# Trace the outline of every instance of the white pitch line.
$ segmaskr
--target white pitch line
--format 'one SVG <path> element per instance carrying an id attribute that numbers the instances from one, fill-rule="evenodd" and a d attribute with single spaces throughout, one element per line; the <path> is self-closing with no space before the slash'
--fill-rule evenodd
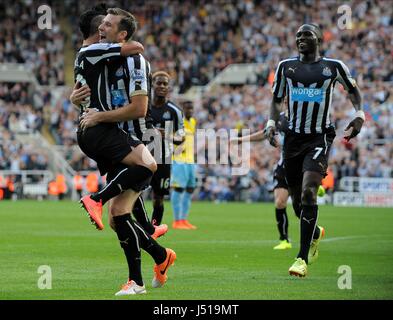
<path id="1" fill-rule="evenodd" d="M 369 238 L 371 236 L 346 236 L 344 237 L 337 237 L 329 238 L 321 240 L 323 242 L 329 242 L 345 240 L 349 240 L 365 238 Z"/>
<path id="2" fill-rule="evenodd" d="M 235 245 L 237 244 L 260 245 L 269 245 L 277 243 L 280 240 L 247 240 L 243 239 L 241 240 L 188 240 L 182 241 L 182 243 L 197 244 L 231 244 Z M 359 235 L 361 236 L 351 236 L 335 237 L 324 239 L 323 238 L 322 242 L 328 242 L 341 241 L 359 239 L 384 237 L 384 235 L 373 235 L 363 236 Z M 292 243 L 297 241 L 293 239 L 292 238 Z"/>

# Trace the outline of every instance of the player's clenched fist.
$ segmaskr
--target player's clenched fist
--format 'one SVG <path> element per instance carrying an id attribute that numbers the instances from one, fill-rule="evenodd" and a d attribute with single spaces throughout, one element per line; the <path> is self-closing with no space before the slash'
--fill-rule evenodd
<path id="1" fill-rule="evenodd" d="M 348 141 L 357 136 L 360 132 L 362 127 L 365 120 L 365 116 L 363 111 L 358 111 L 356 114 L 356 116 L 348 125 L 345 130 L 345 131 L 349 131 L 352 127 L 352 131 L 346 136 L 343 138 L 346 139 Z"/>
<path id="2" fill-rule="evenodd" d="M 273 147 L 278 147 L 278 143 L 276 139 L 276 131 L 275 122 L 274 120 L 270 120 L 267 122 L 266 129 L 266 135 L 269 142 Z"/>

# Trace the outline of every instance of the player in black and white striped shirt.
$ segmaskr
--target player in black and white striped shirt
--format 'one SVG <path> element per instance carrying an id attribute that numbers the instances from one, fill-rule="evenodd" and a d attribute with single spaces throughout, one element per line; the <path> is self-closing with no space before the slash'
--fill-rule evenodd
<path id="1" fill-rule="evenodd" d="M 74 89 L 71 100 L 80 107 L 81 112 L 90 106 L 100 111 L 109 111 L 123 106 L 131 102 L 128 92 L 134 95 L 150 90 L 150 76 L 146 77 L 148 81 L 141 83 L 130 79 L 135 76 L 128 71 L 134 69 L 133 73 L 144 73 L 139 70 L 144 70 L 146 75 L 150 75 L 150 65 L 141 55 L 135 54 L 127 59 L 120 59 L 120 55 L 132 54 L 131 49 L 143 49 L 142 45 L 133 41 L 125 44 L 111 43 L 94 43 L 99 40 L 98 27 L 105 17 L 92 10 L 81 16 L 81 29 L 86 38 L 91 30 L 97 30 L 92 37 L 84 41 L 84 45 L 78 54 L 75 65 L 75 77 L 79 84 L 84 83 L 83 87 Z M 108 143 L 102 144 L 99 139 L 94 143 L 86 143 L 85 135 L 78 133 L 84 152 L 97 161 L 101 174 L 108 172 L 113 163 L 104 159 L 100 154 L 104 153 L 107 158 L 113 159 L 113 152 L 122 157 L 123 154 L 118 152 L 116 141 L 112 141 L 108 147 Z M 131 135 L 133 141 L 140 141 L 148 126 L 144 117 L 116 124 L 122 131 L 117 130 L 120 137 Z M 143 226 L 152 236 L 161 234 L 163 229 L 158 226 L 154 227 L 147 218 Z M 106 125 L 99 124 L 95 127 L 97 131 L 101 127 Z M 125 146 L 124 152 L 128 152 L 129 148 Z M 105 152 L 101 152 L 101 148 L 105 148 Z M 94 90 L 90 92 L 90 85 Z M 102 132 L 106 133 L 105 128 Z M 119 141 L 124 140 L 122 137 Z"/>
<path id="2" fill-rule="evenodd" d="M 81 49 L 77 53 L 74 65 L 74 76 L 76 84 L 74 91 L 76 96 L 70 100 L 80 101 L 77 105 L 82 113 L 88 108 L 94 108 L 100 111 L 111 110 L 111 105 L 110 101 L 107 97 L 107 92 L 106 88 L 108 85 L 107 78 L 105 77 L 108 64 L 119 60 L 121 56 L 128 56 L 143 52 L 143 47 L 139 42 L 133 41 L 124 44 L 116 43 L 99 43 L 99 39 L 98 28 L 106 14 L 106 10 L 105 6 L 98 6 L 81 14 L 79 25 L 84 39 Z"/>
<path id="3" fill-rule="evenodd" d="M 156 131 L 152 129 L 155 124 L 151 115 L 152 111 L 150 95 L 151 89 L 151 80 L 150 63 L 140 54 L 130 56 L 125 59 L 117 59 L 109 64 L 107 66 L 105 77 L 108 83 L 106 87 L 107 94 L 110 98 L 109 102 L 112 110 L 124 107 L 132 102 L 133 97 L 140 95 L 147 95 L 149 98 L 147 114 L 148 118 L 141 117 L 127 121 L 118 122 L 117 124 L 121 130 L 129 134 L 133 141 L 141 141 L 145 143 L 144 138 L 149 139 Z M 152 216 L 156 222 L 154 226 L 147 216 L 144 206 L 142 195 L 136 201 L 134 205 L 133 212 L 134 216 L 143 228 L 148 233 L 155 239 L 166 233 L 168 229 L 167 225 L 161 225 L 161 220 L 158 216 L 162 216 L 163 200 L 153 202 L 154 211 Z M 162 165 L 158 163 L 157 170 L 152 177 L 151 184 L 153 188 L 154 194 L 159 194 L 156 187 L 157 177 L 162 175 Z M 124 166 L 120 166 L 118 170 L 122 170 Z"/>
<path id="4" fill-rule="evenodd" d="M 102 216 L 102 206 L 112 198 L 118 195 L 124 190 L 132 189 L 139 192 L 149 184 L 152 175 L 156 169 L 155 161 L 141 141 L 131 136 L 119 127 L 116 121 L 105 123 L 96 122 L 93 127 L 90 120 L 90 125 L 86 125 L 90 118 L 94 117 L 94 112 L 102 114 L 111 109 L 115 98 L 109 90 L 108 73 L 112 65 L 126 61 L 126 58 L 121 56 L 123 49 L 128 48 L 125 52 L 130 52 L 129 44 L 123 43 L 119 45 L 120 41 L 109 43 L 93 43 L 99 39 L 98 30 L 84 41 L 84 45 L 78 53 L 75 64 L 75 81 L 89 87 L 91 93 L 88 99 L 80 103 L 81 112 L 83 112 L 77 134 L 78 143 L 82 151 L 90 158 L 96 161 L 102 176 L 109 172 L 113 173 L 115 167 L 121 164 L 129 167 L 120 174 L 115 176 L 115 181 L 109 184 L 97 194 L 85 196 L 80 200 L 98 229 L 103 229 Z M 147 97 L 138 97 L 127 107 L 132 109 L 124 120 L 137 119 L 145 115 L 147 108 Z M 91 18 L 91 28 L 88 32 L 94 31 L 98 22 L 102 22 L 104 16 L 100 14 Z M 148 165 L 143 158 L 143 153 L 150 156 Z M 136 29 L 136 23 L 130 27 Z M 129 174 L 133 179 L 126 178 Z"/>
<path id="5" fill-rule="evenodd" d="M 127 58 L 134 61 L 133 69 L 129 71 L 128 86 L 119 84 L 117 89 L 109 87 L 108 66 L 104 66 L 105 84 L 105 90 L 97 90 L 101 92 L 106 92 L 105 96 L 107 107 L 119 103 L 119 108 L 108 111 L 97 111 L 91 106 L 81 117 L 78 141 L 82 149 L 87 155 L 91 154 L 102 163 L 103 167 L 108 171 L 107 184 L 104 189 L 95 194 L 82 197 L 82 203 L 88 212 L 102 228 L 102 205 L 110 200 L 108 208 L 111 226 L 117 234 L 121 246 L 127 259 L 129 270 L 128 281 L 116 295 L 127 295 L 138 294 L 146 292 L 142 278 L 141 269 L 141 248 L 145 250 L 152 256 L 156 263 L 152 287 L 160 287 L 164 285 L 167 279 L 167 271 L 177 257 L 173 250 L 162 247 L 146 233 L 140 225 L 132 220 L 130 213 L 134 203 L 143 189 L 149 185 L 151 178 L 157 167 L 155 160 L 141 141 L 133 137 L 119 127 L 118 123 L 145 117 L 148 104 L 148 81 L 145 69 L 136 65 L 134 58 Z M 123 43 L 129 40 L 136 30 L 136 20 L 130 13 L 117 8 L 109 9 L 99 28 L 101 42 Z M 120 101 L 125 91 L 127 97 L 126 104 L 120 108 Z M 122 73 L 124 63 L 120 62 Z M 97 102 L 104 106 L 103 100 Z M 92 92 L 98 88 L 91 88 Z M 97 82 L 98 87 L 102 82 Z"/>
<path id="6" fill-rule="evenodd" d="M 157 162 L 157 170 L 154 174 L 151 183 L 153 194 L 153 206 L 152 223 L 157 226 L 161 225 L 164 212 L 164 196 L 169 194 L 170 188 L 170 184 L 171 168 L 173 152 L 173 144 L 180 145 L 185 139 L 183 113 L 180 108 L 168 99 L 170 88 L 170 75 L 163 71 L 156 71 L 152 77 L 153 97 L 150 110 L 150 120 L 153 127 L 160 132 L 160 139 L 156 139 L 148 145 L 153 147 L 154 156 Z M 143 211 L 143 204 L 137 201 L 133 212 L 136 217 L 136 211 Z"/>
<path id="7" fill-rule="evenodd" d="M 329 151 L 335 136 L 335 130 L 330 120 L 329 115 L 334 86 L 337 82 L 341 83 L 347 92 L 356 112 L 355 119 L 351 121 L 346 130 L 353 129 L 345 138 L 349 140 L 356 136 L 361 130 L 365 117 L 362 107 L 362 100 L 360 91 L 345 64 L 339 60 L 325 58 L 320 56 L 319 50 L 322 40 L 322 33 L 318 26 L 313 24 L 306 24 L 300 27 L 296 35 L 296 40 L 299 56 L 281 61 L 276 71 L 273 88 L 273 98 L 271 106 L 271 115 L 267 125 L 267 133 L 271 144 L 276 147 L 275 135 L 276 131 L 275 124 L 279 116 L 280 104 L 287 98 L 289 128 L 285 134 L 283 150 L 286 177 L 292 198 L 295 206 L 301 206 L 301 244 L 300 251 L 295 262 L 288 271 L 292 275 L 303 276 L 307 275 L 307 265 L 315 261 L 318 256 L 318 246 L 321 239 L 324 235 L 324 228 L 317 226 L 318 211 L 317 200 L 317 191 L 327 171 Z"/>
<path id="8" fill-rule="evenodd" d="M 355 83 L 346 65 L 341 60 L 332 59 L 321 57 L 319 61 L 306 65 L 298 58 L 292 58 L 284 60 L 280 62 L 276 71 L 273 89 L 273 94 L 276 100 L 280 100 L 287 96 L 289 123 L 289 130 L 295 133 L 306 134 L 326 133 L 333 127 L 330 121 L 329 114 L 334 86 L 337 82 L 341 83 L 348 92 L 355 93 L 356 89 Z"/>

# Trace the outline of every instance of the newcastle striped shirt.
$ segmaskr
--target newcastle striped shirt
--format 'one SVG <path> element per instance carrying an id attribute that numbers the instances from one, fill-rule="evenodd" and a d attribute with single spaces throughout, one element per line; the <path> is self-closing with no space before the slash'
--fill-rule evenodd
<path id="1" fill-rule="evenodd" d="M 275 73 L 274 83 L 272 88 L 273 94 L 276 99 L 281 99 L 287 96 L 289 130 L 293 132 L 304 134 L 309 134 L 324 133 L 328 128 L 332 126 L 329 115 L 333 91 L 334 87 L 337 82 L 341 83 L 347 92 L 352 92 L 356 85 L 355 81 L 352 77 L 347 66 L 340 60 L 326 58 L 324 57 L 313 63 L 305 63 L 300 61 L 299 57 L 283 60 L 280 62 Z"/>
<path id="2" fill-rule="evenodd" d="M 74 65 L 74 77 L 75 82 L 79 81 L 83 85 L 87 84 L 91 90 L 91 95 L 87 102 L 80 106 L 82 112 L 87 108 L 95 108 L 101 111 L 110 110 L 110 99 L 107 99 L 107 88 L 108 84 L 106 76 L 107 70 L 107 63 L 120 59 L 121 45 L 116 43 L 98 43 L 88 46 L 82 47 L 77 54 Z"/>
<path id="3" fill-rule="evenodd" d="M 107 74 L 108 84 L 105 95 L 108 97 L 111 109 L 115 109 L 130 103 L 133 96 L 140 95 L 148 95 L 150 104 L 151 82 L 151 74 L 149 62 L 140 54 L 137 54 L 126 58 L 122 58 L 107 64 Z M 141 141 L 143 134 L 149 126 L 145 118 L 139 118 L 139 119 L 127 121 L 128 122 L 119 123 L 119 127 L 125 131 L 135 136 Z M 148 116 L 150 112 L 150 107 L 149 105 Z"/>

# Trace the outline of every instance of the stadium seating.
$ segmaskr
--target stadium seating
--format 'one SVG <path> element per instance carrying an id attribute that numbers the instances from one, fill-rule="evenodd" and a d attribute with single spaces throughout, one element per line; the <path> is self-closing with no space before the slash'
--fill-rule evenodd
<path id="1" fill-rule="evenodd" d="M 393 34 L 392 7 L 390 1 L 352 1 L 352 29 L 342 30 L 337 26 L 337 3 L 330 1 L 298 1 L 303 5 L 293 6 L 288 2 L 264 1 L 226 1 L 200 1 L 198 6 L 182 1 L 151 1 L 147 2 L 124 0 L 115 3 L 135 13 L 140 26 L 136 38 L 145 45 L 145 55 L 150 61 L 154 70 L 165 69 L 173 76 L 174 93 L 181 94 L 193 86 L 205 85 L 230 63 L 258 63 L 256 83 L 232 86 L 219 86 L 203 93 L 200 104 L 195 105 L 198 128 L 245 128 L 255 131 L 262 128 L 269 114 L 272 75 L 280 59 L 296 55 L 294 35 L 299 25 L 309 21 L 320 23 L 324 32 L 323 54 L 343 60 L 350 68 L 364 94 L 364 107 L 368 119 L 358 139 L 350 144 L 342 142 L 343 130 L 354 113 L 341 87 L 336 89 L 331 117 L 337 128 L 338 135 L 332 148 L 330 165 L 337 181 L 346 176 L 393 177 L 393 88 L 393 53 L 391 46 Z M 95 3 L 70 0 L 52 5 L 55 18 L 62 12 L 62 24 L 54 23 L 52 30 L 39 30 L 36 26 L 37 12 L 32 9 L 39 1 L 7 1 L 0 3 L 0 62 L 22 62 L 34 71 L 39 84 L 55 86 L 64 84 L 65 56 L 65 41 L 71 42 L 74 49 L 80 47 L 81 39 L 77 29 L 77 16 Z M 52 100 L 50 90 L 36 90 L 33 94 L 27 84 L 0 83 L 0 127 L 7 142 L 0 147 L 0 168 L 11 168 L 10 154 L 21 148 L 11 137 L 14 132 L 26 132 L 47 128 L 56 144 L 61 146 L 75 171 L 96 170 L 95 164 L 80 153 L 75 146 L 75 132 L 78 113 L 68 101 L 69 86 L 59 99 Z M 272 169 L 279 156 L 279 151 L 271 148 L 266 141 L 253 145 L 251 159 L 251 170 L 246 177 L 233 178 L 229 173 L 228 166 L 215 165 L 199 166 L 200 199 L 223 201 L 234 200 L 258 201 L 269 199 L 272 177 Z M 72 30 L 70 37 L 64 35 L 63 27 Z M 41 159 L 36 166 L 45 166 L 45 159 Z M 114 5 L 114 1 L 107 1 L 108 6 Z"/>
<path id="2" fill-rule="evenodd" d="M 37 24 L 38 15 L 37 8 L 43 4 L 39 1 L 13 1 L 8 0 L 0 2 L 0 63 L 24 63 L 26 67 L 34 72 L 40 85 L 64 85 L 64 37 L 60 29 L 56 13 L 55 1 L 52 5 L 53 6 L 52 15 L 52 28 L 48 29 L 40 30 Z"/>
<path id="3" fill-rule="evenodd" d="M 154 0 L 144 5 L 137 1 L 123 0 L 116 3 L 134 13 L 139 21 L 139 30 L 136 38 L 145 44 L 147 57 L 151 62 L 154 70 L 166 69 L 175 77 L 181 93 L 186 91 L 191 85 L 203 85 L 230 63 L 263 63 L 274 69 L 280 59 L 296 55 L 294 36 L 301 23 L 312 21 L 320 24 L 324 31 L 324 51 L 327 56 L 338 58 L 346 62 L 352 71 L 364 81 L 374 81 L 378 79 L 385 81 L 393 81 L 393 64 L 391 50 L 392 33 L 391 6 L 390 1 L 361 1 L 350 3 L 352 8 L 352 30 L 341 30 L 336 23 L 340 16 L 337 12 L 338 4 L 334 1 L 298 1 L 300 5 L 292 5 L 290 1 L 226 1 L 224 6 L 220 0 L 199 1 L 199 5 L 179 0 L 169 2 Z M 79 12 L 89 7 L 92 2 L 77 5 L 78 1 L 69 1 L 70 12 L 76 12 L 71 17 L 74 28 L 73 34 L 77 35 L 77 8 Z M 80 38 L 74 37 L 75 48 L 80 44 Z M 114 4 L 109 1 L 108 5 Z"/>

